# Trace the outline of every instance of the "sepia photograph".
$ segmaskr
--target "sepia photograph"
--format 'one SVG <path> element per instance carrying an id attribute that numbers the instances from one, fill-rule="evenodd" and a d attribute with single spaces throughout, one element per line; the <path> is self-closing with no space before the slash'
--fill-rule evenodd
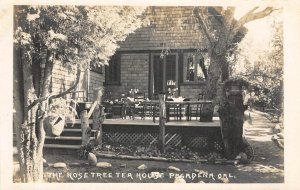
<path id="1" fill-rule="evenodd" d="M 278 184 L 277 190 L 286 183 L 286 114 L 286 47 L 285 8 L 282 3 L 264 4 L 235 5 L 170 4 L 129 4 L 53 5 L 24 3 L 12 5 L 11 75 L 12 79 L 11 89 L 12 111 L 11 132 L 5 135 L 10 141 L 12 174 L 10 183 L 16 185 L 37 183 L 50 184 L 80 183 L 117 184 L 124 183 L 159 184 L 199 184 L 202 189 L 212 184 Z"/>
<path id="2" fill-rule="evenodd" d="M 284 183 L 283 66 L 283 26 L 280 7 L 254 7 L 248 10 L 238 11 L 236 7 L 200 6 L 151 6 L 145 7 L 123 6 L 38 6 L 16 5 L 14 9 L 13 95 L 14 111 L 13 125 L 14 155 L 14 182 L 81 182 L 118 183 L 123 182 L 146 183 Z M 256 30 L 247 29 L 247 24 L 253 22 L 262 26 L 260 36 L 256 36 Z M 255 22 L 261 18 L 265 22 Z"/>

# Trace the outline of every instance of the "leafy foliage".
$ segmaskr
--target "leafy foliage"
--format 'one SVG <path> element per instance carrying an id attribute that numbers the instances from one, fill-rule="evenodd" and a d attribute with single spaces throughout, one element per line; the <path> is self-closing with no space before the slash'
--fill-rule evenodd
<path id="1" fill-rule="evenodd" d="M 194 16 L 197 20 L 199 28 L 208 40 L 209 41 L 208 50 L 211 59 L 210 64 L 208 68 L 208 78 L 206 82 L 206 97 L 210 99 L 216 99 L 217 93 L 217 89 L 216 87 L 221 75 L 223 81 L 229 79 L 229 58 L 235 55 L 235 50 L 237 46 L 245 36 L 247 32 L 246 24 L 252 21 L 263 18 L 269 15 L 274 11 L 274 7 L 267 7 L 263 10 L 259 10 L 259 7 L 255 7 L 244 14 L 241 18 L 237 19 L 236 20 L 234 16 L 236 8 L 228 6 L 230 7 L 196 7 L 193 11 Z"/>
<path id="2" fill-rule="evenodd" d="M 88 154 L 91 152 L 93 152 L 95 148 L 93 144 L 91 143 L 86 144 L 88 145 L 82 146 L 81 146 L 77 153 L 79 158 L 82 159 L 86 159 L 88 158 Z"/>
<path id="3" fill-rule="evenodd" d="M 120 6 L 110 7 L 96 6 L 92 7 L 86 6 L 17 6 L 15 17 L 15 31 L 14 36 L 15 42 L 19 45 L 31 45 L 31 54 L 40 55 L 43 49 L 52 50 L 56 53 L 56 58 L 67 66 L 79 64 L 84 68 L 88 68 L 90 61 L 97 58 L 99 65 L 106 64 L 109 59 L 115 52 L 118 47 L 118 42 L 124 40 L 128 34 L 133 32 L 142 25 L 142 15 L 144 8 L 140 7 L 126 7 Z"/>
<path id="4" fill-rule="evenodd" d="M 240 77 L 250 82 L 252 86 L 259 89 L 257 104 L 261 105 L 266 104 L 271 104 L 276 107 L 281 107 L 283 90 L 283 62 L 283 23 L 279 21 L 280 13 L 277 15 L 272 17 L 272 21 L 270 25 L 271 31 L 271 37 L 267 46 L 263 49 L 254 45 L 252 38 L 246 38 L 240 43 L 236 52 L 235 58 L 231 60 L 232 71 L 232 75 L 236 77 Z"/>
<path id="5" fill-rule="evenodd" d="M 37 65 L 32 65 L 33 69 L 43 64 L 41 60 L 45 53 L 49 55 L 49 50 L 54 55 L 46 62 L 44 68 L 49 64 L 59 64 L 67 68 L 69 72 L 75 73 L 76 69 L 85 70 L 91 66 L 96 67 L 107 63 L 110 58 L 118 47 L 118 42 L 124 40 L 128 34 L 133 32 L 143 24 L 143 7 L 138 7 L 114 6 L 110 7 L 96 6 L 91 7 L 87 6 L 15 6 L 15 13 L 14 40 L 16 47 L 27 47 L 27 54 L 31 56 L 34 62 L 41 62 Z M 38 94 L 39 90 L 35 89 L 39 99 L 40 94 Z M 44 75 L 37 73 L 33 73 L 33 75 Z"/>

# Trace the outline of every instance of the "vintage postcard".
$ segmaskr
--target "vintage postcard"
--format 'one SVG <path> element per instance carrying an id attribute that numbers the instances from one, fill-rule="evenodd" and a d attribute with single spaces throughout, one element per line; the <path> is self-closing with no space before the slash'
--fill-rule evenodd
<path id="1" fill-rule="evenodd" d="M 296 189 L 298 176 L 295 142 L 297 138 L 297 85 L 296 52 L 299 42 L 297 22 L 300 10 L 299 3 L 293 1 L 240 2 L 199 2 L 195 1 L 179 2 L 138 2 L 84 3 L 75 1 L 69 4 L 62 4 L 58 2 L 21 2 L 3 3 L 0 16 L 3 26 L 0 30 L 2 52 L 8 52 L 3 59 L 4 69 L 1 74 L 4 92 L 0 97 L 4 101 L 1 110 L 1 128 L 5 129 L 1 138 L 1 184 L 3 189 L 54 188 L 124 188 L 155 188 L 176 189 L 187 188 L 196 189 L 239 188 L 278 189 Z"/>

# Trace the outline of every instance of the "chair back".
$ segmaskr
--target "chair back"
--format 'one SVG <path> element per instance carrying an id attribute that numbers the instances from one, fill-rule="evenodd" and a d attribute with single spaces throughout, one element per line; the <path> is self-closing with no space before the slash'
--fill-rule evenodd
<path id="1" fill-rule="evenodd" d="M 204 92 L 202 92 L 198 94 L 198 100 L 204 100 L 205 99 Z"/>

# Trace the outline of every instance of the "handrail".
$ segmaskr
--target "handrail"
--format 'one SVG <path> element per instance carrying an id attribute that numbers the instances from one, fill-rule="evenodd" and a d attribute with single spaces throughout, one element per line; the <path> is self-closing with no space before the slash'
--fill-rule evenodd
<path id="1" fill-rule="evenodd" d="M 103 110 L 101 105 L 102 89 L 103 88 L 97 88 L 95 89 L 94 90 L 94 100 L 92 104 L 88 113 L 87 114 L 87 110 L 82 111 L 81 114 L 81 119 L 82 139 L 82 145 L 85 146 L 89 143 L 91 134 L 91 129 L 88 122 L 89 118 L 93 115 L 93 129 L 96 129 L 95 138 L 95 144 L 97 145 L 101 145 L 102 143 L 102 124 L 104 120 L 103 114 Z"/>
<path id="2" fill-rule="evenodd" d="M 97 100 L 93 102 L 88 113 L 88 117 L 89 119 L 92 115 L 95 109 L 98 104 L 98 101 Z"/>

